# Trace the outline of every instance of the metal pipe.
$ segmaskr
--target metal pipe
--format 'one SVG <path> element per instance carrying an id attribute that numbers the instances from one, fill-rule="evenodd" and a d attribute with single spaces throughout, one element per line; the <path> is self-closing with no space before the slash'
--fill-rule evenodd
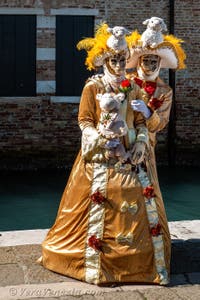
<path id="1" fill-rule="evenodd" d="M 169 70 L 169 84 L 173 91 L 173 95 L 172 104 L 169 121 L 168 128 L 168 142 L 167 146 L 168 150 L 168 165 L 173 167 L 176 163 L 176 110 L 175 91 L 176 80 L 175 75 L 175 71 L 171 70 Z M 169 30 L 170 34 L 174 34 L 174 14 L 175 0 L 169 0 Z"/>

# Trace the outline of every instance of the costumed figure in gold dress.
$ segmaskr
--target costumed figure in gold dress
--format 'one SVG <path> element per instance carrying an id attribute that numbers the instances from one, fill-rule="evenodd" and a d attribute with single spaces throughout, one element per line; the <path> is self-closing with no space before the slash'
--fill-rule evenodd
<path id="1" fill-rule="evenodd" d="M 177 70 L 185 68 L 185 62 L 186 56 L 181 46 L 182 40 L 172 35 L 162 35 L 159 39 L 157 43 L 155 43 L 155 34 L 159 34 L 163 27 L 166 31 L 167 28 L 162 18 L 153 17 L 142 22 L 147 25 L 147 30 L 141 35 L 135 30 L 129 38 L 129 43 L 131 50 L 131 56 L 126 66 L 127 69 L 137 69 L 133 72 L 129 72 L 127 77 L 131 79 L 140 87 L 142 95 L 142 99 L 133 100 L 131 104 L 132 108 L 136 111 L 140 111 L 146 119 L 146 124 L 149 131 L 150 145 L 154 148 L 156 144 L 156 132 L 160 131 L 168 124 L 172 100 L 172 89 L 159 78 L 159 73 L 161 68 Z M 149 25 L 152 31 L 148 34 Z"/>
<path id="2" fill-rule="evenodd" d="M 127 69 L 131 70 L 135 69 L 136 70 L 128 73 L 127 77 L 135 82 L 140 88 L 142 94 L 142 98 L 134 100 L 131 103 L 132 109 L 142 113 L 146 120 L 146 125 L 149 131 L 149 157 L 153 167 L 152 176 L 155 182 L 158 182 L 155 157 L 156 133 L 162 130 L 168 124 L 172 102 L 172 89 L 159 78 L 159 73 L 161 68 L 173 69 L 174 70 L 184 69 L 186 56 L 184 51 L 181 46 L 182 40 L 177 38 L 173 35 L 161 35 L 161 30 L 168 30 L 162 18 L 153 17 L 144 21 L 143 24 L 147 25 L 147 28 L 141 36 L 136 30 L 129 36 L 129 43 L 131 55 L 126 66 Z M 162 198 L 159 188 L 157 192 L 157 196 Z"/>
<path id="3" fill-rule="evenodd" d="M 94 38 L 87 38 L 79 42 L 78 49 L 85 49 L 87 53 L 86 64 L 90 70 L 102 66 L 104 72 L 100 75 L 95 75 L 88 79 L 82 93 L 79 111 L 78 120 L 82 133 L 82 139 L 81 150 L 75 162 L 62 198 L 55 223 L 48 233 L 42 245 L 42 256 L 39 261 L 45 267 L 55 272 L 94 284 L 125 282 L 167 284 L 169 279 L 170 251 L 170 237 L 164 208 L 160 194 L 158 183 L 154 175 L 154 161 L 149 160 L 149 136 L 145 118 L 141 112 L 134 111 L 131 106 L 133 100 L 142 99 L 141 89 L 138 85 L 125 78 L 125 65 L 130 53 L 128 46 L 131 36 L 127 36 L 128 32 L 122 27 L 108 28 L 107 24 L 102 24 L 97 30 Z"/>

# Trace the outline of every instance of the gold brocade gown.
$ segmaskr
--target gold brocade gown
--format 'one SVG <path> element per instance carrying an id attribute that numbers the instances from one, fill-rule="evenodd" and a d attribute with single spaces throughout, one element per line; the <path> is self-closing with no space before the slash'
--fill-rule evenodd
<path id="1" fill-rule="evenodd" d="M 154 163 L 149 160 L 149 153 L 146 157 L 146 166 L 139 167 L 137 171 L 128 164 L 119 170 L 115 168 L 115 162 L 105 160 L 101 152 L 103 148 L 99 147 L 101 142 L 97 141 L 85 146 L 82 141 L 82 148 L 75 161 L 66 187 L 63 194 L 55 223 L 48 233 L 42 245 L 42 256 L 40 260 L 43 266 L 55 272 L 90 283 L 99 284 L 119 282 L 134 282 L 167 284 L 169 277 L 170 253 L 170 238 L 165 211 L 155 171 Z M 90 80 L 83 90 L 79 111 L 79 122 L 81 129 L 91 126 L 95 128 L 98 123 L 100 112 L 99 104 L 96 98 L 96 94 L 105 91 L 101 80 Z M 129 130 L 129 137 L 124 139 L 124 145 L 128 148 L 129 139 L 134 137 L 134 128 L 138 128 L 136 132 L 136 141 L 146 134 L 144 121 L 139 114 L 133 113 L 128 100 L 136 98 L 139 90 L 135 85 L 129 96 L 124 111 Z"/>

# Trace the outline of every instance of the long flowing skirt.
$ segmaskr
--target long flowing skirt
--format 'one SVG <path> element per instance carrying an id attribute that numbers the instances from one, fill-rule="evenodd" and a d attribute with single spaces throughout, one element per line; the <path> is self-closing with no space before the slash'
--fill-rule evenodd
<path id="1" fill-rule="evenodd" d="M 40 261 L 46 269 L 90 283 L 99 284 L 119 282 L 134 282 L 167 284 L 169 279 L 170 251 L 170 238 L 165 211 L 154 167 L 148 162 L 145 168 L 131 169 L 129 165 L 125 165 L 124 169 L 116 170 L 115 165 L 111 163 L 86 163 L 79 154 L 75 162 L 66 187 L 63 194 L 55 223 L 48 233 L 42 245 L 42 256 Z"/>

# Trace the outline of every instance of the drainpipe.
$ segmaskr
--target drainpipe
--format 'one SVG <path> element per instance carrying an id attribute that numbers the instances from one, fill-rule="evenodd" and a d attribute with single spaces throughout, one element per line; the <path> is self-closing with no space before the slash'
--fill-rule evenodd
<path id="1" fill-rule="evenodd" d="M 171 167 L 175 166 L 176 162 L 176 110 L 175 91 L 175 83 L 176 85 L 175 71 L 174 71 L 170 69 L 169 72 L 169 84 L 173 91 L 173 97 L 172 104 L 169 121 L 168 128 L 168 140 L 167 144 L 168 152 L 168 165 Z M 174 34 L 174 14 L 175 0 L 169 0 L 169 32 L 170 34 Z"/>

